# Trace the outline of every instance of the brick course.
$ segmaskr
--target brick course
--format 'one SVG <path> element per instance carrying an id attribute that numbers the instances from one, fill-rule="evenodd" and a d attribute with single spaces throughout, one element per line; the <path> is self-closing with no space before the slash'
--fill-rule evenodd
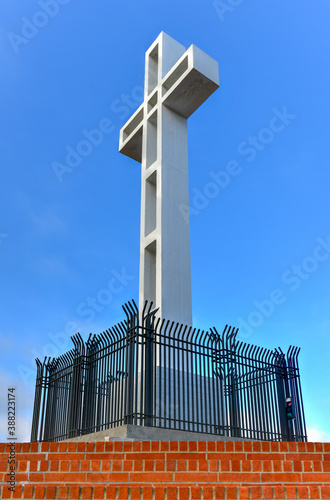
<path id="1" fill-rule="evenodd" d="M 16 483 L 15 492 L 9 492 L 7 484 L 9 445 L 0 444 L 0 498 L 50 499 L 172 500 L 202 500 L 277 499 L 330 499 L 330 443 L 292 443 L 200 441 L 180 442 L 157 441 L 129 442 L 116 441 L 91 443 L 16 443 Z"/>

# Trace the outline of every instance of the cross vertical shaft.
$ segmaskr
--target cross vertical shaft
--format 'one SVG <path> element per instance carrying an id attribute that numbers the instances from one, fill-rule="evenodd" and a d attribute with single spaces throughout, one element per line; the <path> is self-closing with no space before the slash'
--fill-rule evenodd
<path id="1" fill-rule="evenodd" d="M 146 53 L 145 70 L 145 97 L 143 103 L 120 131 L 120 152 L 142 163 L 141 174 L 141 212 L 139 305 L 142 310 L 145 300 L 153 301 L 155 307 L 159 309 L 158 316 L 191 325 L 192 322 L 190 246 L 190 231 L 189 224 L 179 208 L 189 206 L 188 181 L 188 159 L 187 118 L 219 87 L 217 62 L 192 45 L 188 50 L 163 32 L 162 32 Z"/>

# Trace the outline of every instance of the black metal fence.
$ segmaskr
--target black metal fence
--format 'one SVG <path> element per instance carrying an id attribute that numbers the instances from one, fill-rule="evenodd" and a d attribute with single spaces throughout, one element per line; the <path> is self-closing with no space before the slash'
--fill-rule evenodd
<path id="1" fill-rule="evenodd" d="M 226 326 L 221 335 L 214 327 L 208 331 L 203 331 L 169 321 L 157 319 L 150 305 L 146 304 L 140 313 L 134 301 L 123 306 L 126 317 L 125 321 L 98 335 L 91 335 L 85 344 L 79 333 L 72 337 L 74 348 L 66 354 L 54 359 L 37 360 L 37 375 L 31 441 L 58 441 L 127 424 L 175 429 L 248 439 L 278 441 L 307 441 L 298 363 L 299 348 L 290 347 L 286 356 L 280 349 L 270 350 L 247 344 L 236 339 L 237 329 Z M 286 397 L 291 397 L 294 405 L 295 418 L 291 421 L 286 416 Z"/>

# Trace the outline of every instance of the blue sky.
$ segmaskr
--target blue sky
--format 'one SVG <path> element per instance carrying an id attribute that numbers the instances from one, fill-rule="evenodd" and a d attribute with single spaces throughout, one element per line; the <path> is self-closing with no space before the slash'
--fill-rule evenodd
<path id="1" fill-rule="evenodd" d="M 301 377 L 309 439 L 330 441 L 330 379 L 329 360 L 330 300 L 329 101 L 330 75 L 328 62 L 330 41 L 328 23 L 330 8 L 328 0 L 306 1 L 213 0 L 116 2 L 2 0 L 0 8 L 0 92 L 1 110 L 0 133 L 0 268 L 1 416 L 0 440 L 6 439 L 6 387 L 16 386 L 19 439 L 29 441 L 34 390 L 35 356 L 58 355 L 71 347 L 68 335 L 79 330 L 85 339 L 91 331 L 96 333 L 124 318 L 120 305 L 138 295 L 140 184 L 140 166 L 118 152 L 119 129 L 141 103 L 144 74 L 144 53 L 162 30 L 187 47 L 193 43 L 219 61 L 221 87 L 189 120 L 189 152 L 193 313 L 195 326 L 221 329 L 226 324 L 240 327 L 240 337 L 247 342 L 270 348 L 280 346 L 286 351 L 290 344 L 300 346 Z M 83 157 L 71 156 L 88 132 L 107 123 L 102 139 Z M 111 280 L 117 289 L 105 306 L 96 300 L 94 310 L 88 305 Z M 58 164 L 70 166 L 59 176 Z M 66 163 L 68 152 L 76 167 Z"/>

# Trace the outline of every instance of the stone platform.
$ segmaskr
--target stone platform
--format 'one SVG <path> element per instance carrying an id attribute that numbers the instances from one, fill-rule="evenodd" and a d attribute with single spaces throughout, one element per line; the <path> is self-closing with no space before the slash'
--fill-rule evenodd
<path id="1" fill-rule="evenodd" d="M 230 437 L 218 435 L 177 430 L 161 428 L 132 425 L 125 425 L 69 439 L 64 440 L 68 442 L 88 442 L 111 441 L 186 441 L 250 441 L 249 439 Z"/>

